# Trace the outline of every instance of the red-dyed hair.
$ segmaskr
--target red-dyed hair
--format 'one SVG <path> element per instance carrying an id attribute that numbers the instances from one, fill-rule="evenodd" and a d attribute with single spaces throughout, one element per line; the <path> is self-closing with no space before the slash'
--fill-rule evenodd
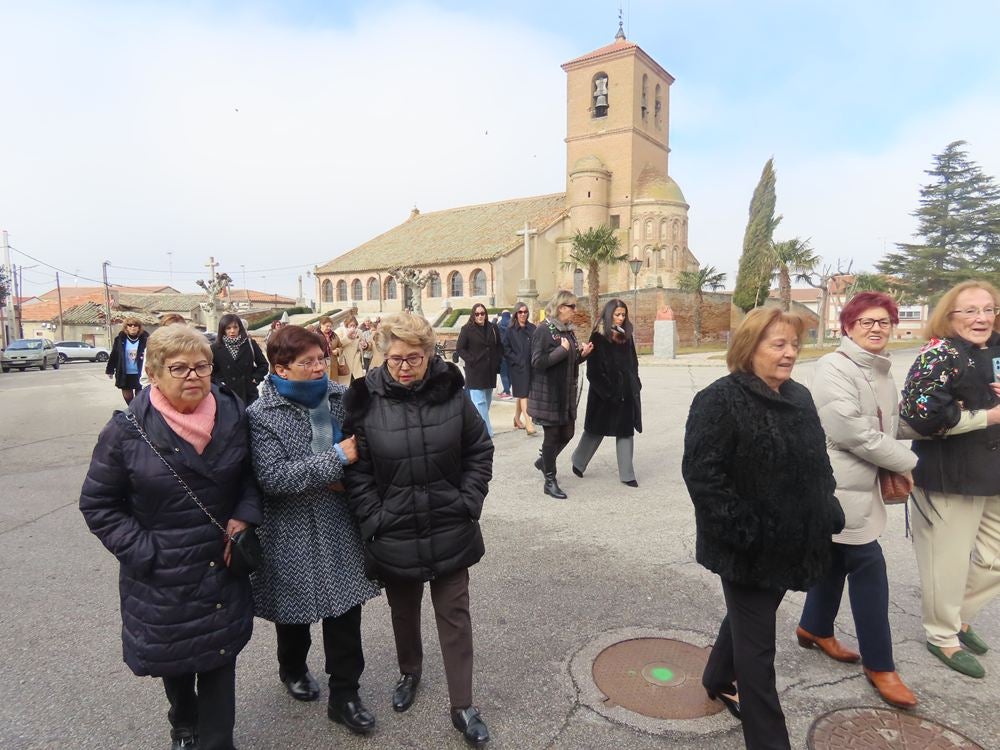
<path id="1" fill-rule="evenodd" d="M 858 293 L 847 302 L 842 309 L 840 316 L 841 331 L 842 335 L 848 335 L 848 328 L 855 323 L 865 310 L 875 307 L 879 307 L 885 310 L 890 318 L 892 325 L 898 325 L 899 317 L 897 303 L 887 294 L 882 292 L 867 291 Z"/>

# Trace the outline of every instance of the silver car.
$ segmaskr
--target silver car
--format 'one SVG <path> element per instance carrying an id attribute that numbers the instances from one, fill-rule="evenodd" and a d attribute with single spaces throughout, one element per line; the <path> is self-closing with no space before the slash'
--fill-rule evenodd
<path id="1" fill-rule="evenodd" d="M 98 346 L 80 341 L 61 341 L 54 344 L 58 354 L 59 362 L 62 363 L 75 360 L 84 360 L 94 362 L 106 362 L 109 357 L 109 352 L 107 348 Z"/>
<path id="2" fill-rule="evenodd" d="M 54 369 L 58 369 L 60 364 L 58 354 L 52 342 L 43 338 L 33 338 L 31 339 L 20 339 L 12 341 L 3 352 L 0 358 L 0 369 L 5 373 L 9 372 L 11 368 L 24 370 L 30 367 L 37 367 L 41 370 L 45 370 L 50 364 Z"/>

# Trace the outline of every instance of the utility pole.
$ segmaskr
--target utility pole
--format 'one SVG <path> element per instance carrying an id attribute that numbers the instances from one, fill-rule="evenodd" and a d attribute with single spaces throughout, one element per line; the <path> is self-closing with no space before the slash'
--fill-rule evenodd
<path id="1" fill-rule="evenodd" d="M 0 257 L 0 262 L 2 262 L 8 286 L 13 284 L 12 278 L 13 274 L 11 265 L 7 230 L 3 230 L 0 242 L 0 249 L 2 249 L 2 257 Z M 5 299 L 0 306 L 0 335 L 4 349 L 9 344 L 11 339 L 7 322 L 8 316 L 6 314 L 7 303 Z M 7 298 L 12 297 L 8 288 Z"/>
<path id="2" fill-rule="evenodd" d="M 168 265 L 169 283 L 172 288 L 173 283 L 172 268 L 172 251 L 167 251 L 168 259 Z"/>
<path id="3" fill-rule="evenodd" d="M 13 274 L 14 302 L 13 306 L 14 322 L 14 332 L 18 338 L 24 338 L 23 333 L 23 327 L 21 324 L 21 316 L 20 312 L 21 308 L 20 301 L 21 293 L 20 289 L 23 288 L 23 279 L 19 281 L 19 275 L 22 271 L 23 265 L 21 267 L 15 266 L 12 268 Z"/>
<path id="4" fill-rule="evenodd" d="M 102 266 L 105 302 L 106 336 L 107 345 L 110 349 L 112 343 L 111 322 L 111 316 L 110 293 L 107 274 L 108 261 L 103 261 Z"/>
<path id="5" fill-rule="evenodd" d="M 57 271 L 55 276 L 57 288 L 57 294 L 59 317 L 58 315 L 59 331 L 59 339 L 62 340 L 65 338 L 63 324 L 63 310 L 59 272 Z"/>

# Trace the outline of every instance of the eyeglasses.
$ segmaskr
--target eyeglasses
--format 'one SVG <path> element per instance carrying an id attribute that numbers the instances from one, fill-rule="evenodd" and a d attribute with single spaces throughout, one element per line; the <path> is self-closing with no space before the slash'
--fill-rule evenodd
<path id="1" fill-rule="evenodd" d="M 565 307 L 575 310 L 578 306 L 574 303 L 566 303 L 560 306 Z"/>
<path id="2" fill-rule="evenodd" d="M 487 313 L 485 312 L 475 312 L 473 317 L 486 317 Z"/>
<path id="3" fill-rule="evenodd" d="M 200 363 L 193 367 L 181 364 L 175 364 L 166 368 L 170 376 L 177 379 L 187 379 L 192 371 L 198 377 L 205 377 L 209 375 L 213 372 L 214 366 L 212 363 Z"/>
<path id="4" fill-rule="evenodd" d="M 126 324 L 125 326 L 126 328 L 139 327 L 139 324 L 135 323 L 130 323 L 132 324 Z"/>
<path id="5" fill-rule="evenodd" d="M 318 365 L 324 368 L 328 367 L 331 360 L 330 358 L 324 357 L 325 358 L 314 359 L 310 359 L 299 362 L 292 363 L 291 366 L 302 368 L 304 370 L 308 370 L 315 369 L 317 365 Z"/>
<path id="6" fill-rule="evenodd" d="M 409 368 L 415 368 L 420 366 L 426 357 L 420 354 L 412 354 L 405 357 L 395 355 L 386 357 L 386 361 L 389 367 L 393 369 L 400 369 L 405 362 Z"/>
<path id="7" fill-rule="evenodd" d="M 889 319 L 860 318 L 855 321 L 865 330 L 870 330 L 876 326 L 880 329 L 887 330 L 892 327 L 892 321 Z"/>
<path id="8" fill-rule="evenodd" d="M 955 310 L 951 311 L 951 314 L 959 315 L 966 318 L 973 318 L 977 317 L 981 314 L 985 317 L 994 317 L 997 312 L 997 308 L 990 306 L 981 308 L 979 307 L 971 307 L 960 310 Z"/>
<path id="9" fill-rule="evenodd" d="M 520 315 L 526 315 L 528 314 L 528 310 L 520 310 L 515 314 Z"/>

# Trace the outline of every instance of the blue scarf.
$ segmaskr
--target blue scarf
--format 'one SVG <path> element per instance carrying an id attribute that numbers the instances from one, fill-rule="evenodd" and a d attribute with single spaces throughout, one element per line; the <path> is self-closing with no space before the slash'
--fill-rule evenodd
<path id="1" fill-rule="evenodd" d="M 309 409 L 313 409 L 319 405 L 327 395 L 329 380 L 325 373 L 321 379 L 300 381 L 296 380 L 289 380 L 272 373 L 270 379 L 279 395 Z"/>

